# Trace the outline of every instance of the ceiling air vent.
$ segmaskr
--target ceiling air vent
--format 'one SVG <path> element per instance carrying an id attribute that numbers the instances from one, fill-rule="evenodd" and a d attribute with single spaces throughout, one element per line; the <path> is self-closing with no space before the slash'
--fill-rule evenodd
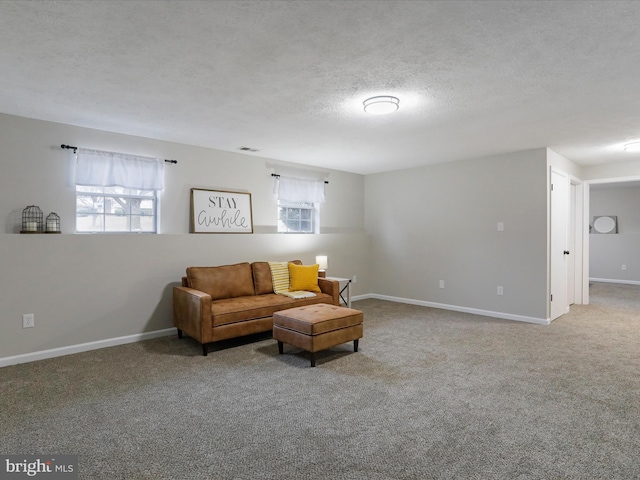
<path id="1" fill-rule="evenodd" d="M 238 147 L 238 150 L 242 151 L 251 152 L 257 152 L 260 150 L 244 146 L 240 147 Z"/>

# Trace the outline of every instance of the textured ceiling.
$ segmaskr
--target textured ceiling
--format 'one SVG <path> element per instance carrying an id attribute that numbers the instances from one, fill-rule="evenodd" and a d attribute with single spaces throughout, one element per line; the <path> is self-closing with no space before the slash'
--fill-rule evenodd
<path id="1" fill-rule="evenodd" d="M 251 155 L 365 174 L 546 146 L 582 165 L 638 160 L 640 155 L 622 152 L 621 144 L 640 139 L 640 2 L 532 1 L 134 1 L 20 1 L 0 0 L 0 112 L 45 120 L 237 152 L 242 145 L 260 150 Z M 400 97 L 400 111 L 384 117 L 364 114 L 362 100 L 381 93 Z"/>

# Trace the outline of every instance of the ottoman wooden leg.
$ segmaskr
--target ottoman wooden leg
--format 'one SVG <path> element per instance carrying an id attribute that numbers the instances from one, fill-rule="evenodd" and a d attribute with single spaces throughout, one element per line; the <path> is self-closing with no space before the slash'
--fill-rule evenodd
<path id="1" fill-rule="evenodd" d="M 279 354 L 283 354 L 283 343 L 282 341 L 278 341 L 278 348 Z"/>
<path id="2" fill-rule="evenodd" d="M 354 352 L 358 352 L 359 339 L 355 339 L 354 342 Z"/>
<path id="3" fill-rule="evenodd" d="M 315 367 L 316 365 L 316 352 L 310 352 L 310 357 L 311 367 Z"/>

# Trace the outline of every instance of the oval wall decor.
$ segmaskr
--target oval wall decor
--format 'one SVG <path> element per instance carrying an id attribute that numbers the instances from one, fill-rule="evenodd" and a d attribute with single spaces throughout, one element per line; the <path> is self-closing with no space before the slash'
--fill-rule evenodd
<path id="1" fill-rule="evenodd" d="M 594 216 L 593 227 L 593 233 L 606 234 L 613 234 L 617 233 L 617 216 L 610 216 Z"/>

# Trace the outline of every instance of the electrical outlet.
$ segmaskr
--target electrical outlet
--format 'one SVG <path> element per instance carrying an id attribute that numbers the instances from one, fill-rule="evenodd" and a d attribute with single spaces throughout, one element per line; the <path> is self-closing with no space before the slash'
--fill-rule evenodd
<path id="1" fill-rule="evenodd" d="M 24 314 L 23 317 L 23 328 L 32 328 L 35 326 L 34 315 L 35 314 Z"/>
<path id="2" fill-rule="evenodd" d="M 504 222 L 498 222 L 497 225 L 497 230 L 500 231 L 504 231 Z"/>
<path id="3" fill-rule="evenodd" d="M 625 271 L 627 270 L 627 265 L 622 265 L 622 270 Z"/>
<path id="4" fill-rule="evenodd" d="M 497 295 L 502 296 L 503 294 L 503 286 L 497 286 Z"/>
<path id="5" fill-rule="evenodd" d="M 353 275 L 352 279 L 352 283 L 357 283 L 357 276 L 355 275 Z"/>
<path id="6" fill-rule="evenodd" d="M 444 280 L 440 280 L 439 283 L 439 288 L 444 289 L 445 287 Z"/>

